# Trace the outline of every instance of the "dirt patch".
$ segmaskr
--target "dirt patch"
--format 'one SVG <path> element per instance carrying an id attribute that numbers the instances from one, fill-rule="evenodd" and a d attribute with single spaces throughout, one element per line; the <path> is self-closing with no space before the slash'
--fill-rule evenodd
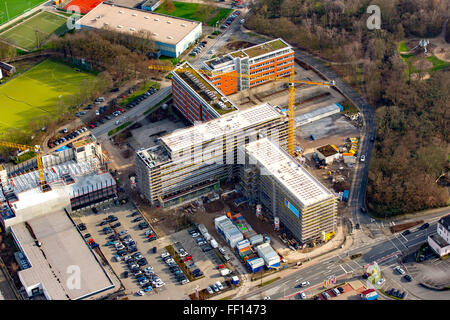
<path id="1" fill-rule="evenodd" d="M 217 200 L 210 203 L 205 204 L 204 206 L 207 213 L 216 213 L 216 212 L 224 209 L 224 205 L 223 201 L 219 200 Z"/>
<path id="2" fill-rule="evenodd" d="M 421 58 L 414 62 L 414 67 L 421 70 L 427 70 L 433 67 L 433 64 L 429 61 L 423 58 Z"/>

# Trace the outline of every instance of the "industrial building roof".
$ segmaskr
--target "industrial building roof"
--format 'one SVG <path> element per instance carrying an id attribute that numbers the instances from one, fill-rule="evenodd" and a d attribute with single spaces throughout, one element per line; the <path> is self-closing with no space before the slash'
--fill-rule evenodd
<path id="1" fill-rule="evenodd" d="M 49 200 L 59 198 L 62 192 L 69 197 L 73 197 L 88 190 L 99 189 L 107 185 L 114 185 L 116 182 L 109 172 L 99 173 L 97 171 L 96 161 L 86 162 L 76 162 L 72 160 L 67 162 L 44 169 L 45 179 L 52 186 L 52 190 L 47 192 L 43 192 L 38 188 L 39 184 L 39 175 L 37 170 L 32 171 L 12 177 L 10 177 L 11 186 L 17 196 L 19 201 L 13 203 L 14 210 L 20 210 L 32 206 L 43 204 Z"/>
<path id="2" fill-rule="evenodd" d="M 262 258 L 271 259 L 269 258 L 279 257 L 275 250 L 272 247 L 269 243 L 264 243 L 262 244 L 257 246 L 256 249 L 258 253 L 261 257 Z"/>
<path id="3" fill-rule="evenodd" d="M 342 111 L 340 106 L 337 104 L 332 104 L 327 106 L 313 110 L 313 111 L 302 114 L 299 115 L 295 117 L 295 121 L 297 126 L 308 123 L 313 121 L 319 116 L 323 114 L 328 114 L 333 112 L 338 113 Z"/>
<path id="4" fill-rule="evenodd" d="M 11 230 L 21 249 L 30 263 L 32 267 L 18 272 L 19 276 L 25 287 L 32 287 L 41 283 L 52 300 L 81 299 L 96 293 L 113 287 L 113 283 L 88 247 L 85 241 L 79 233 L 65 212 L 58 211 L 28 221 L 37 240 L 41 243 L 40 248 L 35 244 L 35 240 L 24 223 L 12 226 Z M 80 279 L 79 286 L 72 287 L 71 275 L 73 278 L 74 270 L 69 268 L 79 268 Z"/>
<path id="5" fill-rule="evenodd" d="M 217 113 L 221 114 L 225 114 L 238 109 L 229 99 L 213 85 L 202 75 L 195 70 L 187 61 L 173 71 L 174 72 L 181 77 L 186 84 L 199 95 L 203 98 L 203 100 L 211 106 Z M 223 103 L 224 109 L 217 105 L 219 103 Z"/>
<path id="6" fill-rule="evenodd" d="M 256 159 L 256 161 L 262 165 L 263 169 L 260 174 L 270 175 L 289 191 L 298 201 L 304 207 L 306 207 L 327 199 L 333 197 L 333 194 L 328 190 L 315 178 L 291 157 L 285 152 L 266 138 L 247 144 L 246 149 L 249 155 Z"/>
<path id="7" fill-rule="evenodd" d="M 138 32 L 141 30 L 149 32 L 154 41 L 164 43 L 175 45 L 181 41 L 202 22 L 199 22 L 186 19 L 172 17 L 141 10 L 115 6 L 107 3 L 102 3 L 89 12 L 78 21 L 79 25 L 95 28 L 102 28 L 107 27 L 113 30 L 118 31 L 135 34 L 139 36 Z"/>
<path id="8" fill-rule="evenodd" d="M 283 115 L 269 104 L 266 103 L 261 105 L 234 113 L 228 114 L 216 119 L 203 123 L 192 126 L 188 128 L 177 131 L 162 137 L 161 139 L 172 152 L 184 149 L 191 145 L 197 144 L 203 141 L 208 141 L 226 134 L 239 131 L 259 123 L 263 123 L 278 118 Z"/>

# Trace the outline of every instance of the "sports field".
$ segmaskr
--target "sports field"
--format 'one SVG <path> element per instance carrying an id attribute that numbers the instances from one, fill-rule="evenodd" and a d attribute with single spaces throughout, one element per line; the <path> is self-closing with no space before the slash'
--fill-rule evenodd
<path id="1" fill-rule="evenodd" d="M 32 8 L 47 1 L 45 0 L 0 0 L 0 25 L 1 25 L 17 17 Z"/>
<path id="2" fill-rule="evenodd" d="M 174 8 L 176 9 L 170 12 L 166 10 L 164 3 L 155 10 L 155 13 L 159 13 L 164 14 L 171 16 L 193 20 L 197 21 L 204 22 L 209 26 L 215 26 L 216 22 L 225 19 L 232 11 L 232 9 L 212 7 L 212 11 L 206 10 L 202 10 L 206 6 L 198 3 L 194 3 L 180 2 L 173 1 Z"/>
<path id="3" fill-rule="evenodd" d="M 67 65 L 57 62 L 49 60 L 45 60 L 22 74 L 0 86 L 0 133 L 5 131 L 6 128 L 13 127 L 27 130 L 27 126 L 30 120 L 39 118 L 43 116 L 52 116 L 55 111 L 59 97 L 70 95 L 77 91 L 81 82 L 86 79 L 91 79 L 96 76 L 79 71 Z"/>
<path id="4" fill-rule="evenodd" d="M 30 50 L 34 49 L 45 40 L 53 33 L 62 34 L 66 29 L 66 24 L 67 18 L 47 12 L 42 12 L 38 14 L 14 27 L 0 34 L 0 38 L 23 49 Z M 35 32 L 39 30 L 39 33 Z"/>

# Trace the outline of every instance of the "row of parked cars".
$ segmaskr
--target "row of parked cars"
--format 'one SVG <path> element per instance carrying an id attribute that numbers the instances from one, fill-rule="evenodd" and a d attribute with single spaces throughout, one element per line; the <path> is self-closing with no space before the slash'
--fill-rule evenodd
<path id="1" fill-rule="evenodd" d="M 240 15 L 240 12 L 238 11 L 234 11 L 226 20 L 222 26 L 221 24 L 221 28 L 224 29 L 228 28 L 234 20 L 236 17 Z"/>
<path id="2" fill-rule="evenodd" d="M 393 288 L 392 288 L 388 290 L 387 289 L 386 294 L 387 294 L 391 296 L 398 297 L 396 298 L 402 299 L 406 296 L 406 292 L 405 291 L 401 292 L 399 291 L 401 290 L 397 290 Z"/>
<path id="3" fill-rule="evenodd" d="M 67 128 L 62 129 L 60 133 L 62 133 L 66 134 L 66 135 L 60 138 L 53 140 L 53 142 L 49 144 L 50 147 L 54 147 L 65 142 L 75 138 L 81 134 L 82 133 L 88 130 L 86 127 L 82 127 L 82 128 L 75 130 L 70 133 L 69 134 Z"/>
<path id="4" fill-rule="evenodd" d="M 205 238 L 201 236 L 200 232 L 198 230 L 192 229 L 194 230 L 189 230 L 189 234 L 195 239 L 197 245 L 201 248 L 203 252 L 207 252 L 213 249 L 208 243 L 206 239 Z"/>
<path id="5" fill-rule="evenodd" d="M 203 40 L 205 41 L 200 42 L 197 47 L 194 48 L 189 55 L 194 57 L 198 55 L 201 51 L 207 44 L 207 40 Z"/>
<path id="6" fill-rule="evenodd" d="M 189 281 L 184 273 L 181 269 L 177 264 L 169 252 L 165 251 L 161 254 L 161 259 L 162 259 L 164 263 L 166 263 L 169 268 L 170 271 L 178 282 L 183 285 L 189 283 Z M 191 257 L 183 248 L 179 248 L 179 253 L 180 257 L 185 257 L 189 256 L 189 259 L 192 259 L 192 255 Z"/>
<path id="7" fill-rule="evenodd" d="M 211 294 L 216 293 L 224 289 L 224 288 L 223 284 L 219 281 L 217 281 L 217 282 L 207 287 L 206 289 L 210 295 Z"/>
<path id="8" fill-rule="evenodd" d="M 126 112 L 125 109 L 116 105 L 113 98 L 112 102 L 114 102 L 111 107 L 107 105 L 100 107 L 96 112 L 96 118 L 88 124 L 92 128 L 97 127 L 105 122 Z M 151 86 L 148 90 L 136 98 L 131 102 L 127 103 L 125 107 L 130 109 L 136 106 L 145 99 L 149 97 L 158 91 L 158 89 Z M 116 124 L 120 124 L 120 120 L 116 120 Z M 132 91 L 127 92 L 131 93 Z M 98 117 L 102 115 L 102 117 Z"/>

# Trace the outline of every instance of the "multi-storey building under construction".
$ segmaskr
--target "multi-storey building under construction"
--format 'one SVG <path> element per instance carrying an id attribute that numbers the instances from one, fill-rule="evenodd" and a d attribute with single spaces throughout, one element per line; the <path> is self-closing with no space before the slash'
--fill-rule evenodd
<path id="1" fill-rule="evenodd" d="M 215 87 L 221 90 L 223 94 L 227 95 L 263 84 L 271 80 L 269 77 L 288 77 L 294 67 L 294 51 L 288 43 L 280 38 L 244 49 L 239 50 L 204 62 L 204 68 L 213 74 L 207 77 Z"/>
<path id="2" fill-rule="evenodd" d="M 266 138 L 248 143 L 241 152 L 246 158 L 246 165 L 241 166 L 241 184 L 247 196 L 257 203 L 262 204 L 273 217 L 278 217 L 281 223 L 302 243 L 312 240 L 325 238 L 336 230 L 337 216 L 337 197 L 325 187 L 282 149 Z"/>
<path id="3" fill-rule="evenodd" d="M 281 110 L 266 103 L 243 111 L 230 113 L 219 118 L 168 134 L 160 138 L 160 145 L 142 150 L 138 150 L 136 158 L 136 183 L 139 190 L 152 205 L 167 207 L 184 202 L 219 188 L 221 180 L 232 178 L 237 176 L 239 172 L 238 164 L 244 162 L 238 156 L 238 148 L 260 137 L 265 136 L 277 142 L 283 148 L 287 148 L 287 116 Z"/>

